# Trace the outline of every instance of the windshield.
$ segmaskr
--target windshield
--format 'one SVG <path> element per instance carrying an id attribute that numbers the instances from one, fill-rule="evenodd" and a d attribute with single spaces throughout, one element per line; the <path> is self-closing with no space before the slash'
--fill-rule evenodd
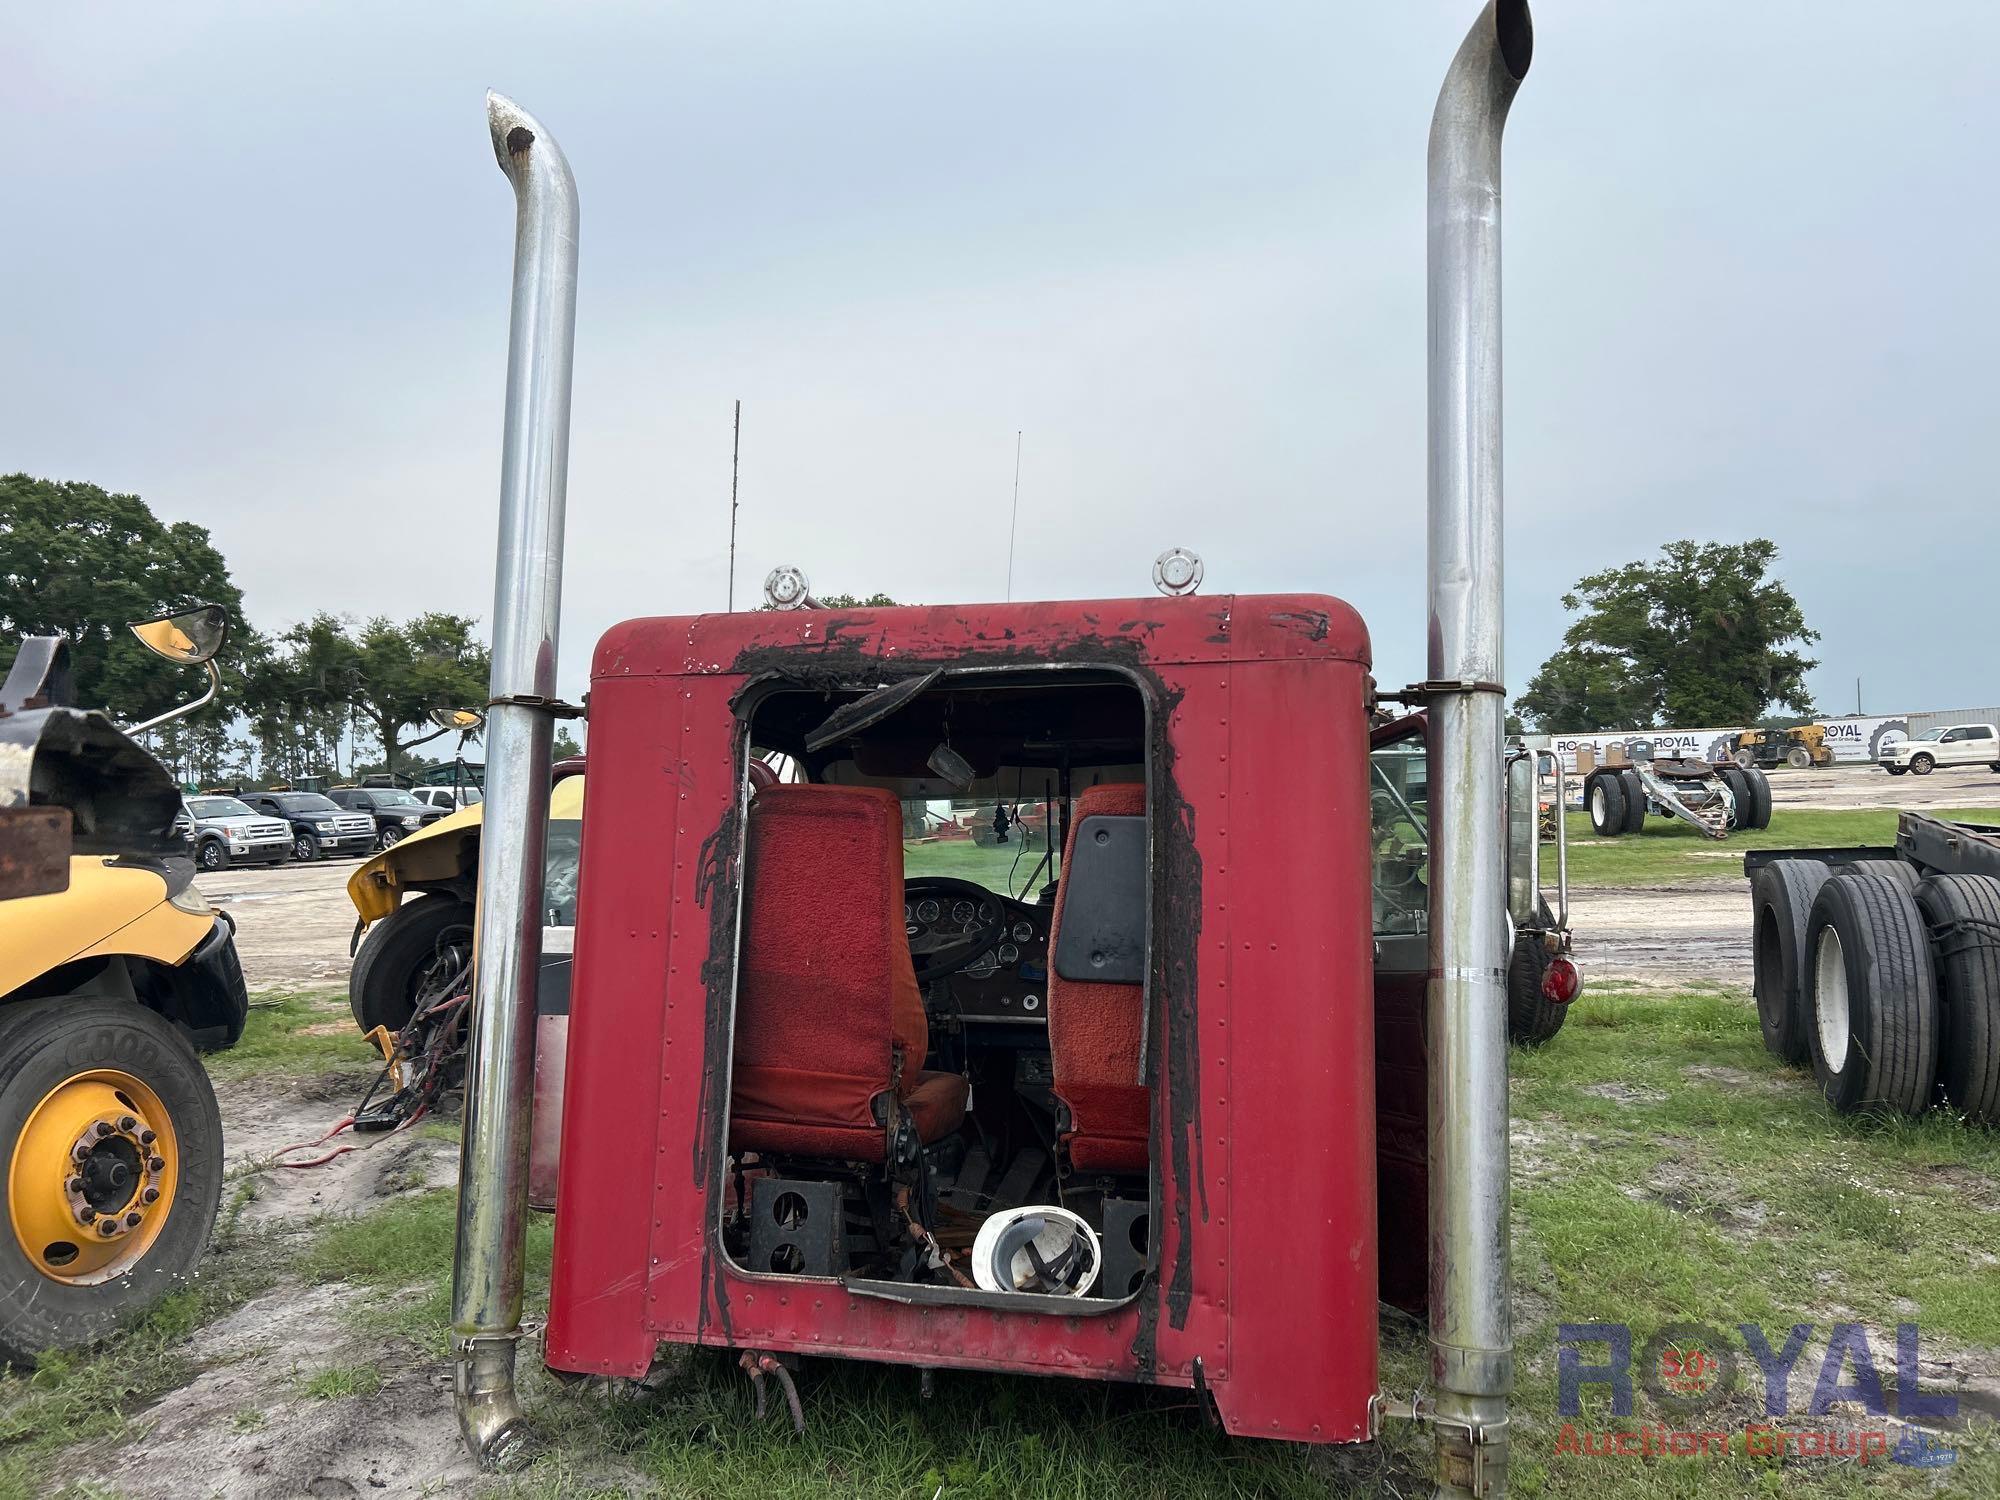
<path id="1" fill-rule="evenodd" d="M 464 806 L 470 806 L 480 804 L 483 798 L 483 793 L 480 788 L 468 785 L 457 789 L 456 798 L 459 803 Z"/>
<path id="2" fill-rule="evenodd" d="M 409 790 L 371 789 L 369 794 L 377 806 L 421 806 L 418 800 Z"/>
<path id="3" fill-rule="evenodd" d="M 191 800 L 188 805 L 196 818 L 211 819 L 239 816 L 255 816 L 253 809 L 240 800 L 228 797 L 204 797 Z"/>
<path id="4" fill-rule="evenodd" d="M 988 890 L 1032 904 L 1039 902 L 1041 889 L 1054 879 L 1054 863 L 1049 858 L 1051 839 L 1060 837 L 1052 777 L 1050 786 L 1038 793 L 1030 786 L 1021 797 L 998 798 L 906 799 L 902 802 L 906 881 L 926 876 L 948 876 L 971 881 Z"/>
<path id="5" fill-rule="evenodd" d="M 272 799 L 280 809 L 288 813 L 333 813 L 341 810 L 337 805 L 324 796 L 309 793 L 278 794 Z"/>

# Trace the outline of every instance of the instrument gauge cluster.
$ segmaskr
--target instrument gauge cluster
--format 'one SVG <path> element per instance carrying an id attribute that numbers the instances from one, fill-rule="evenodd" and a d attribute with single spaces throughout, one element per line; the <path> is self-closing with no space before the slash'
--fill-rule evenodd
<path id="1" fill-rule="evenodd" d="M 970 1024 L 1044 1025 L 1050 909 L 995 894 L 983 899 L 965 890 L 963 881 L 912 877 L 905 907 L 906 931 L 914 953 L 921 955 L 957 948 L 988 932 L 990 944 L 955 971 L 928 986 L 928 1001 L 937 1017 L 953 1017 Z"/>

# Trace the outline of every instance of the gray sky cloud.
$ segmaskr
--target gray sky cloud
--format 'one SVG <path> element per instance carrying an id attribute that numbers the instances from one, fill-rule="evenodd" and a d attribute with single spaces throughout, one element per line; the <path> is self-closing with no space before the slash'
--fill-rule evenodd
<path id="1" fill-rule="evenodd" d="M 1384 682 L 1422 675 L 1423 147 L 1433 94 L 1472 5 L 1197 5 L 172 7 L 44 7 L 17 21 L 8 60 L 9 229 L 0 239 L 0 462 L 142 492 L 160 513 L 210 526 L 266 629 L 313 612 L 489 611 L 512 199 L 484 144 L 481 90 L 499 86 L 540 115 L 569 151 L 583 194 L 583 240 L 562 680 L 580 692 L 595 637 L 616 618 L 722 607 L 731 401 L 745 401 L 739 601 L 775 562 L 800 563 L 820 587 L 935 601 L 1000 595 L 1015 429 L 1025 429 L 1017 598 L 1144 593 L 1154 553 L 1178 543 L 1205 555 L 1209 591 L 1326 588 L 1369 619 Z M 1509 678 L 1517 689 L 1561 635 L 1560 593 L 1583 572 L 1642 556 L 1670 538 L 1775 537 L 1785 575 L 1824 637 L 1814 685 L 1825 708 L 1916 708 L 2000 698 L 1990 626 L 1908 632 L 1897 606 L 1944 600 L 2000 543 L 1989 459 L 1995 326 L 1990 175 L 2000 14 L 1975 5 L 1629 4 L 1543 0 L 1534 70 L 1509 124 L 1507 195 Z"/>

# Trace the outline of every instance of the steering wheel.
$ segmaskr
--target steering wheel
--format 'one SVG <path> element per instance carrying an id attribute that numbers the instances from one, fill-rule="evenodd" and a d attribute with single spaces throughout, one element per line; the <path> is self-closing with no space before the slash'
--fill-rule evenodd
<path id="1" fill-rule="evenodd" d="M 916 930 L 919 924 L 908 924 L 911 951 L 919 985 L 945 977 L 971 966 L 987 949 L 1001 940 L 1009 925 L 1003 908 L 994 922 L 955 937 Z M 928 876 L 905 882 L 906 900 L 927 896 L 970 900 L 977 906 L 993 902 L 997 907 L 1001 898 L 973 882 L 952 877 Z"/>

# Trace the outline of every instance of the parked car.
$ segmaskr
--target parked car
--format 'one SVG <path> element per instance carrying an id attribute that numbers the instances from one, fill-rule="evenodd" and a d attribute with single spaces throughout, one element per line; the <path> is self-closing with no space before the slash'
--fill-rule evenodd
<path id="1" fill-rule="evenodd" d="M 236 796 L 200 795 L 184 799 L 183 805 L 193 822 L 195 861 L 202 870 L 218 870 L 231 864 L 280 863 L 292 857 L 292 832 L 289 822 L 258 812 Z"/>
<path id="2" fill-rule="evenodd" d="M 1924 738 L 1907 739 L 1882 747 L 1877 763 L 1892 775 L 1911 774 L 1926 775 L 1940 765 L 1988 765 L 1996 772 L 2000 772 L 2000 731 L 1992 724 L 1963 724 L 1939 730 Z"/>
<path id="3" fill-rule="evenodd" d="M 447 816 L 449 809 L 429 806 L 407 790 L 383 787 L 335 787 L 325 795 L 348 812 L 368 812 L 375 820 L 377 847 L 388 848 L 408 835 Z"/>
<path id="4" fill-rule="evenodd" d="M 244 793 L 242 798 L 256 810 L 286 821 L 292 832 L 292 857 L 299 861 L 311 861 L 332 853 L 370 853 L 377 844 L 377 830 L 374 818 L 365 812 L 349 812 L 320 793 L 287 790 Z"/>
<path id="5" fill-rule="evenodd" d="M 479 805 L 483 799 L 483 793 L 480 787 L 467 783 L 455 788 L 447 785 L 423 786 L 412 788 L 412 795 L 429 806 L 440 808 L 448 813 L 464 807 Z"/>

